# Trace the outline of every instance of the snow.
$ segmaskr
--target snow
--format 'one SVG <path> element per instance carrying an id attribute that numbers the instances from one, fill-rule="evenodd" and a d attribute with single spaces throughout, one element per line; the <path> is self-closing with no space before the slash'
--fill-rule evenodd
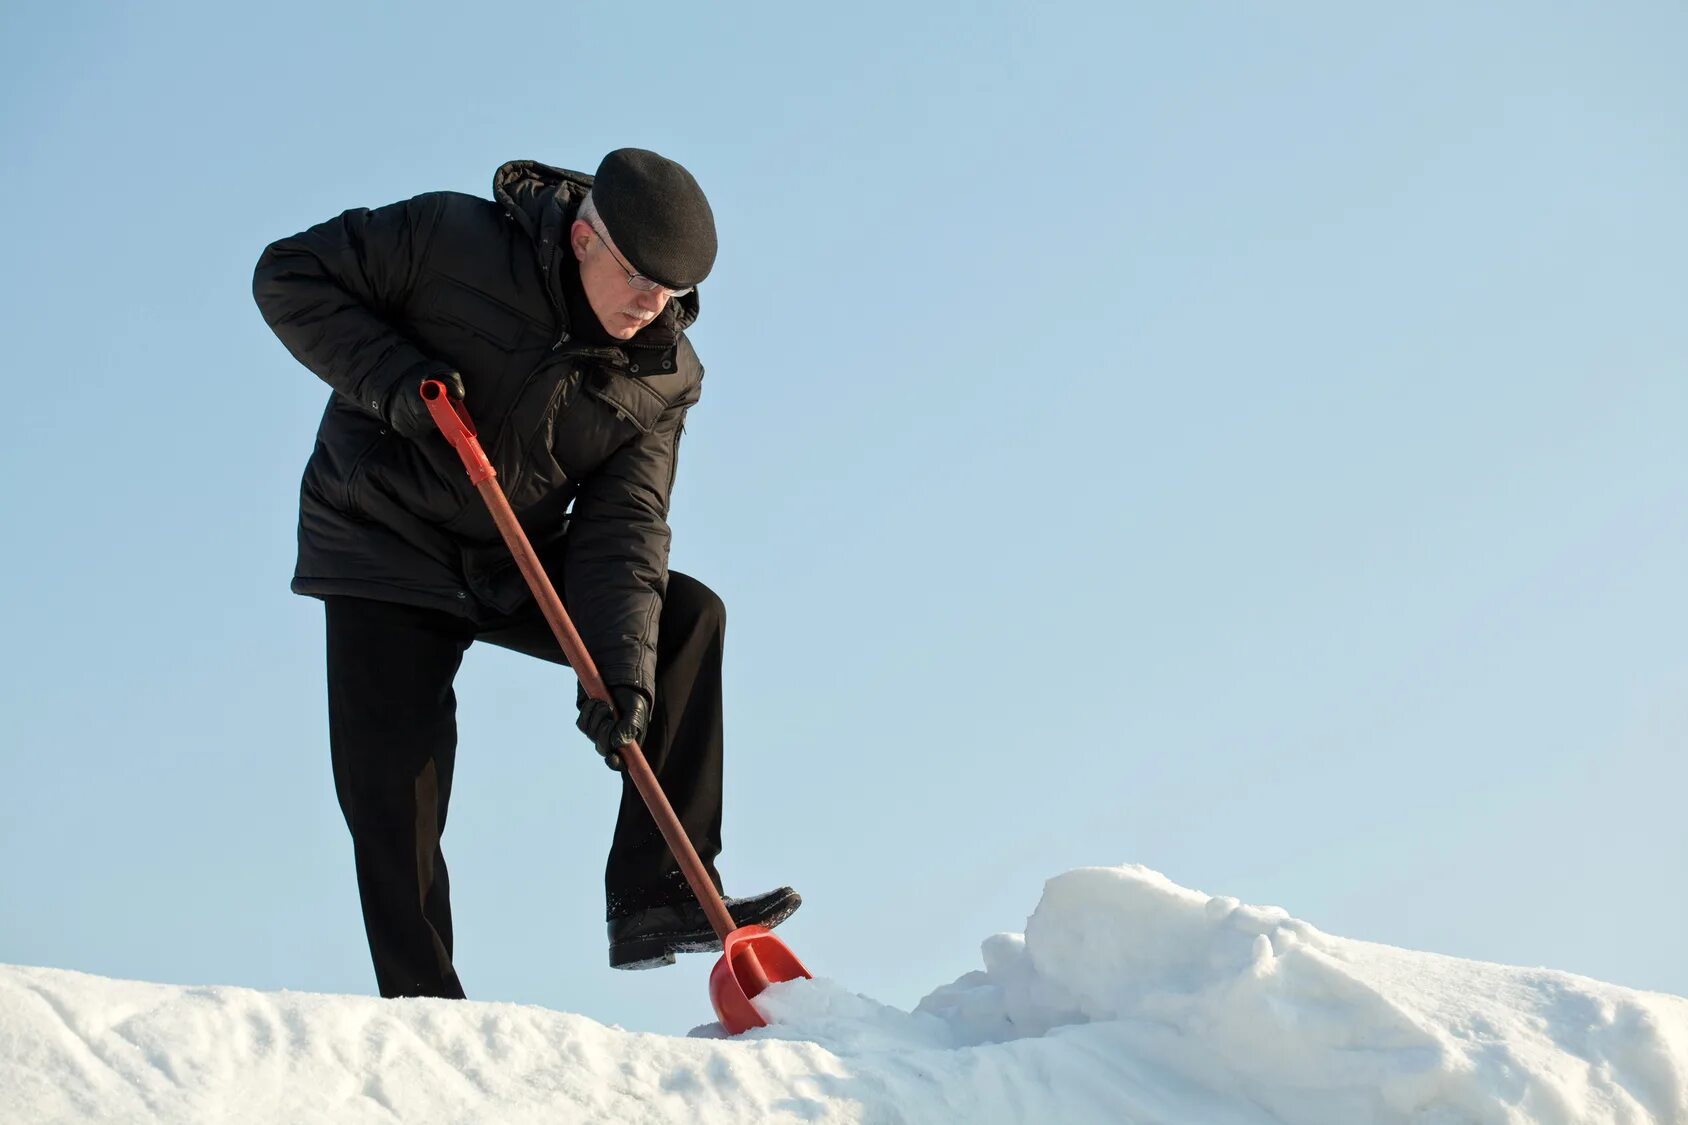
<path id="1" fill-rule="evenodd" d="M 1142 866 L 1072 870 L 1049 880 L 1023 934 L 996 934 L 983 942 L 983 967 L 933 991 L 910 1012 L 883 1005 L 826 979 L 775 984 L 759 1001 L 771 1025 L 730 1040 L 712 1023 L 683 1038 L 625 1031 L 576 1015 L 515 1004 L 367 998 L 124 982 L 62 970 L 0 965 L 0 1121 L 245 1122 L 1198 1122 L 1207 1125 L 1419 1123 L 1688 1123 L 1688 1001 L 1543 969 L 1513 968 L 1334 937 L 1279 910 L 1189 890 Z"/>

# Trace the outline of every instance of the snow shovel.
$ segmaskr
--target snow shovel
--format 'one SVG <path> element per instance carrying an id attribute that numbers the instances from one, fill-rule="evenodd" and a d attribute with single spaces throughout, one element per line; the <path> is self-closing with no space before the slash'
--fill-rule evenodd
<path id="1" fill-rule="evenodd" d="M 736 926 L 636 742 L 630 742 L 619 750 L 626 769 L 650 811 L 724 948 L 710 976 L 711 1001 L 723 1026 L 732 1035 L 767 1024 L 751 1001 L 770 984 L 813 976 L 783 942 L 762 925 Z M 475 427 L 462 403 L 450 397 L 443 382 L 432 379 L 424 381 L 420 390 L 433 420 L 463 461 L 471 482 L 479 491 L 552 630 L 588 695 L 613 707 L 613 700 L 496 479 L 496 473 L 477 439 Z"/>

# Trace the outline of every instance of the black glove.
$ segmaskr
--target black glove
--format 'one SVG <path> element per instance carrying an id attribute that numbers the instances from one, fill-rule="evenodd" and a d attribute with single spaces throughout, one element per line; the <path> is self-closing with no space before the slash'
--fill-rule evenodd
<path id="1" fill-rule="evenodd" d="M 449 397 L 461 401 L 466 394 L 461 375 L 454 371 L 437 374 L 420 374 L 403 378 L 390 394 L 385 407 L 384 416 L 390 428 L 415 441 L 438 430 L 420 391 L 422 383 L 429 379 L 438 379 L 445 384 Z"/>
<path id="2" fill-rule="evenodd" d="M 606 765 L 613 770 L 624 771 L 625 765 L 617 749 L 630 741 L 643 741 L 650 715 L 650 705 L 642 690 L 628 686 L 614 686 L 609 689 L 615 704 L 613 712 L 609 705 L 586 696 L 583 687 L 577 690 L 578 716 L 577 727 L 593 741 L 598 752 L 604 756 Z"/>

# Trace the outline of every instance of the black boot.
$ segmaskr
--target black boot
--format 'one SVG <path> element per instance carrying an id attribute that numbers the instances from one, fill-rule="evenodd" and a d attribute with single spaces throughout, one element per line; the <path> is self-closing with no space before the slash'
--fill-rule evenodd
<path id="1" fill-rule="evenodd" d="M 637 910 L 608 921 L 610 965 L 619 969 L 647 969 L 675 963 L 676 952 L 720 952 L 723 942 L 715 933 L 700 903 L 693 897 L 680 903 Z M 772 929 L 789 917 L 801 904 L 801 896 L 789 885 L 749 898 L 724 898 L 725 904 L 736 926 L 755 924 Z"/>

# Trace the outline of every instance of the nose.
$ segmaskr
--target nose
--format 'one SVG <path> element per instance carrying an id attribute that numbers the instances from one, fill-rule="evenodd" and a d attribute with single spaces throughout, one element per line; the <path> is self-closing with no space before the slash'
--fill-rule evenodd
<path id="1" fill-rule="evenodd" d="M 649 309 L 656 312 L 660 312 L 669 298 L 669 293 L 663 289 L 657 289 L 648 291 L 641 291 L 635 290 L 635 300 L 638 306 Z"/>

